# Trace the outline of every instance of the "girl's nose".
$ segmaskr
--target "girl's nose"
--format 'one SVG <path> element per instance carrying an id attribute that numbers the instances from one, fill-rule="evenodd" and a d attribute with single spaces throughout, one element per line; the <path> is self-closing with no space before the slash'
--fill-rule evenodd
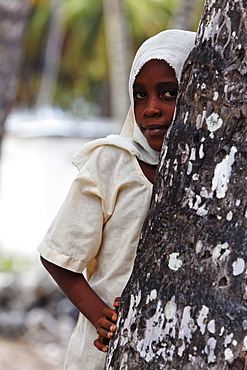
<path id="1" fill-rule="evenodd" d="M 162 110 L 161 109 L 158 98 L 154 97 L 150 97 L 147 101 L 145 108 L 143 112 L 144 116 L 152 117 L 160 115 Z"/>

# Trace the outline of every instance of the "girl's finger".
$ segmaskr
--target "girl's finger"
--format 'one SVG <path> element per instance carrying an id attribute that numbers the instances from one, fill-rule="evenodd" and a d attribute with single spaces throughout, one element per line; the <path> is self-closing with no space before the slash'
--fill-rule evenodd
<path id="1" fill-rule="evenodd" d="M 102 341 L 100 337 L 94 341 L 94 345 L 98 350 L 103 352 L 107 352 L 108 348 L 103 342 L 102 344 Z"/>
<path id="2" fill-rule="evenodd" d="M 103 338 L 108 338 L 108 339 L 112 338 L 114 333 L 105 329 L 101 327 L 98 327 L 97 330 L 98 335 Z"/>
<path id="3" fill-rule="evenodd" d="M 102 327 L 103 328 L 107 330 L 107 331 L 114 332 L 116 331 L 116 325 L 112 323 L 112 321 L 107 320 L 107 319 L 103 317 L 99 319 L 98 324 L 98 328 Z"/>

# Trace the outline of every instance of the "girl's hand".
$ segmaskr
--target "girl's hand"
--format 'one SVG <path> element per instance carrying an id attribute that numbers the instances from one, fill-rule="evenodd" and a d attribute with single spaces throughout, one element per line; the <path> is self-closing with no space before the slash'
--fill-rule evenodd
<path id="1" fill-rule="evenodd" d="M 116 313 L 118 313 L 118 311 L 121 301 L 121 297 L 117 297 L 117 299 L 116 297 L 113 305 L 116 309 L 115 310 Z"/>
<path id="2" fill-rule="evenodd" d="M 107 353 L 109 341 L 113 336 L 117 328 L 115 324 L 117 320 L 117 310 L 120 304 L 120 297 L 116 298 L 114 302 L 114 306 L 116 310 L 113 310 L 107 307 L 105 307 L 102 313 L 102 317 L 100 318 L 98 322 L 98 326 L 96 328 L 98 334 L 99 334 L 98 338 L 94 341 L 94 346 L 99 350 Z"/>

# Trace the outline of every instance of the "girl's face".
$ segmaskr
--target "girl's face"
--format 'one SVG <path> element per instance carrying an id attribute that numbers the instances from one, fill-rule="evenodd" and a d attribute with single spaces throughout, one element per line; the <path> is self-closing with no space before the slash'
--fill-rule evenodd
<path id="1" fill-rule="evenodd" d="M 159 60 L 153 59 L 146 63 L 141 69 L 136 78 L 133 86 L 134 104 L 134 110 L 136 122 L 140 130 L 145 137 L 150 147 L 156 151 L 160 151 L 161 149 L 164 137 L 169 127 L 172 122 L 174 113 L 178 88 L 178 83 L 173 68 L 168 65 L 164 60 Z"/>

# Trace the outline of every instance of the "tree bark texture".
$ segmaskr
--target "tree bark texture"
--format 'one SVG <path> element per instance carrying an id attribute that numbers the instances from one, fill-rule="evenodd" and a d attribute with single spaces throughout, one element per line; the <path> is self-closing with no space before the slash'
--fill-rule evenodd
<path id="1" fill-rule="evenodd" d="M 185 65 L 175 121 L 164 143 L 150 211 L 144 224 L 133 273 L 123 293 L 117 334 L 111 344 L 106 369 L 187 369 L 238 369 L 247 369 L 247 193 L 246 189 L 247 169 L 247 103 L 247 1 L 207 0 L 198 32 L 196 46 Z"/>
<path id="2" fill-rule="evenodd" d="M 0 97 L 1 95 L 0 104 L 0 145 L 4 130 L 4 122 L 12 104 L 15 96 L 17 79 L 16 75 L 19 64 L 21 53 L 21 44 L 29 7 L 29 0 L 0 0 L 0 77 Z"/>

